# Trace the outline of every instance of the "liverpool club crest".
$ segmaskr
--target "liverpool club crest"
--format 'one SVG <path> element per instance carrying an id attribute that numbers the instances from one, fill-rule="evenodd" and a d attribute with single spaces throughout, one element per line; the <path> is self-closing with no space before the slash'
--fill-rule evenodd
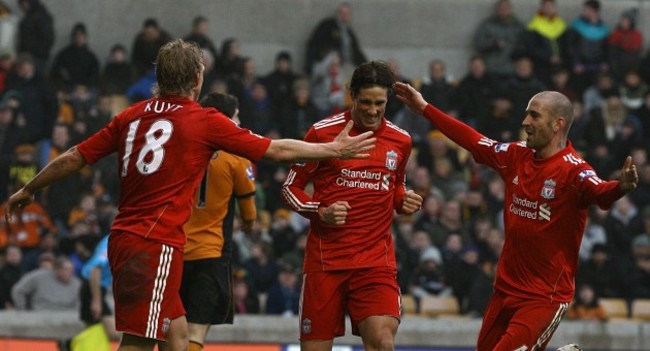
<path id="1" fill-rule="evenodd" d="M 555 195 L 555 192 L 556 182 L 551 179 L 547 179 L 544 183 L 544 186 L 541 191 L 541 196 L 546 199 L 554 199 Z"/>
<path id="2" fill-rule="evenodd" d="M 391 150 L 387 152 L 386 157 L 386 168 L 393 171 L 397 169 L 397 161 L 398 155 L 395 151 Z"/>

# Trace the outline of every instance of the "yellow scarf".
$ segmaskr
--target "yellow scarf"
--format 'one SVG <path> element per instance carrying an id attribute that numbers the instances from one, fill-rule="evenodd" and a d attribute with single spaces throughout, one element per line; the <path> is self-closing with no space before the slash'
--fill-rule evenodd
<path id="1" fill-rule="evenodd" d="M 556 40 L 559 36 L 563 34 L 567 26 L 565 21 L 561 18 L 559 16 L 555 16 L 551 18 L 538 14 L 530 21 L 527 27 L 529 31 L 530 30 L 538 32 L 541 35 L 551 40 Z"/>

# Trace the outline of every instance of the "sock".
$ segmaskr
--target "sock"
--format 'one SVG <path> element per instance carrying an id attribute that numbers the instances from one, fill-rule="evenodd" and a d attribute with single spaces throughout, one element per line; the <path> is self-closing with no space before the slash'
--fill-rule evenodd
<path id="1" fill-rule="evenodd" d="M 188 351 L 202 351 L 203 349 L 203 344 L 199 343 L 195 341 L 190 340 L 189 342 L 189 346 Z"/>

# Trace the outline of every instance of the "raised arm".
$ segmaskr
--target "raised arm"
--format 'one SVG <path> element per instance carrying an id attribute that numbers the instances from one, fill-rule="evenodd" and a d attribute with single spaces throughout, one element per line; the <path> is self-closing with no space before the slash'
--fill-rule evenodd
<path id="1" fill-rule="evenodd" d="M 56 158 L 52 161 L 21 189 L 9 198 L 5 213 L 5 219 L 9 222 L 9 214 L 17 209 L 22 208 L 33 202 L 35 192 L 79 170 L 86 165 L 86 162 L 75 146 Z"/>
<path id="2" fill-rule="evenodd" d="M 350 136 L 349 133 L 353 126 L 353 121 L 349 121 L 345 128 L 340 133 L 332 142 L 324 143 L 312 143 L 290 139 L 285 139 L 273 140 L 264 154 L 263 157 L 274 161 L 285 162 L 299 163 L 303 161 L 310 161 L 334 158 L 348 159 L 351 158 L 368 158 L 369 154 L 365 153 L 373 148 L 377 138 L 371 137 L 373 132 L 368 132 L 355 136 Z"/>

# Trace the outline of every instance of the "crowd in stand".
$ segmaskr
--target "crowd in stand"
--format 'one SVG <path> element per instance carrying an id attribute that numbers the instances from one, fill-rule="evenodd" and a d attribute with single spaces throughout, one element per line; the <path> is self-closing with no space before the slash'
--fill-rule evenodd
<path id="1" fill-rule="evenodd" d="M 639 188 L 615 204 L 611 210 L 591 209 L 581 249 L 577 282 L 578 300 L 611 297 L 633 299 L 650 298 L 650 74 L 650 55 L 643 55 L 642 35 L 636 28 L 636 10 L 624 11 L 618 23 L 606 24 L 600 16 L 601 4 L 594 0 L 585 1 L 581 14 L 575 19 L 562 18 L 553 0 L 543 0 L 527 23 L 514 16 L 510 1 L 498 0 L 493 13 L 477 27 L 466 75 L 457 81 L 449 81 L 444 61 L 433 57 L 424 79 L 401 76 L 398 61 L 387 59 L 403 82 L 409 82 L 421 91 L 425 99 L 491 138 L 503 141 L 519 141 L 522 119 L 530 96 L 543 90 L 559 90 L 573 101 L 576 119 L 569 139 L 603 178 L 615 179 L 619 160 L 630 154 L 639 168 Z M 301 138 L 314 122 L 350 107 L 345 86 L 352 68 L 368 59 L 352 26 L 352 6 L 340 3 L 334 16 L 321 21 L 309 37 L 304 68 L 297 70 L 288 51 L 277 52 L 274 70 L 263 75 L 256 71 L 255 58 L 242 56 L 238 39 L 226 38 L 219 47 L 209 36 L 209 19 L 196 16 L 187 35 L 167 33 L 155 18 L 147 18 L 128 49 L 126 43 L 116 43 L 103 67 L 88 42 L 87 26 L 80 22 L 71 27 L 69 44 L 56 53 L 51 52 L 54 35 L 51 15 L 39 0 L 20 0 L 20 17 L 0 2 L 0 30 L 13 25 L 16 41 L 0 36 L 0 197 L 3 201 L 53 158 L 101 128 L 126 104 L 149 98 L 156 78 L 153 64 L 160 46 L 177 36 L 196 42 L 203 50 L 205 67 L 203 92 L 228 92 L 239 98 L 241 126 L 272 137 Z M 398 102 L 390 98 L 385 116 L 412 134 L 414 148 L 407 169 L 407 185 L 425 198 L 422 210 L 413 216 L 395 216 L 393 231 L 401 292 L 418 298 L 428 295 L 449 295 L 457 297 L 462 313 L 480 317 L 489 299 L 495 267 L 503 243 L 502 216 L 504 185 L 498 176 L 480 165 L 423 119 L 414 116 Z M 51 186 L 9 223 L 0 219 L 0 309 L 77 309 L 76 301 L 65 301 L 79 286 L 79 271 L 100 238 L 108 233 L 117 209 L 117 160 L 113 157 Z M 256 165 L 258 218 L 253 235 L 244 235 L 235 221 L 234 294 L 237 313 L 295 314 L 298 310 L 300 275 L 308 221 L 283 207 L 279 190 L 287 175 L 288 165 L 261 162 Z M 580 319 L 581 312 L 570 313 Z"/>

